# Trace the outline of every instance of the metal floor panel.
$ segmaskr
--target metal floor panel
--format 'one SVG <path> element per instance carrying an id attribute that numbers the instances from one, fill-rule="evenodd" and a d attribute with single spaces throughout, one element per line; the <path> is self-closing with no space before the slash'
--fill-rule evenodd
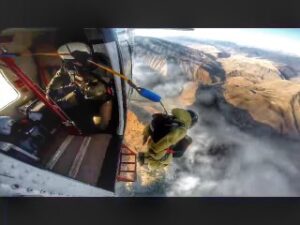
<path id="1" fill-rule="evenodd" d="M 85 155 L 83 160 L 76 177 L 74 178 L 76 179 L 92 185 L 96 185 L 99 177 L 100 176 L 103 163 L 109 143 L 111 139 L 111 135 L 107 134 L 98 134 L 90 136 L 92 138 L 89 145 L 88 149 Z"/>
<path id="2" fill-rule="evenodd" d="M 97 182 L 101 174 L 101 170 L 103 165 L 106 153 L 112 136 L 109 134 L 93 134 L 95 135 L 83 136 L 73 136 L 66 146 L 64 146 L 64 150 L 62 154 L 57 154 L 62 145 L 67 141 L 68 137 L 61 141 L 61 145 L 57 147 L 56 153 L 53 153 L 52 157 L 48 162 L 48 164 L 53 164 L 50 169 L 55 172 L 59 174 L 67 176 L 91 185 L 97 185 Z M 56 159 L 54 163 L 52 163 L 52 160 L 55 155 L 59 155 L 59 158 Z M 58 145 L 55 143 L 56 147 Z"/>
<path id="3" fill-rule="evenodd" d="M 53 171 L 63 175 L 68 176 L 70 170 L 74 160 L 80 148 L 81 144 L 84 139 L 84 137 L 82 136 L 76 136 L 69 145 L 62 156 L 59 158 L 56 164 L 53 168 Z"/>

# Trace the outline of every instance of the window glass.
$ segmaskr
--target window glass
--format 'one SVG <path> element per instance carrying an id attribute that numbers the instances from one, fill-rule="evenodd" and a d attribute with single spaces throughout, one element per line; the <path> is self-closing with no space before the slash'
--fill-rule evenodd
<path id="1" fill-rule="evenodd" d="M 4 74 L 3 70 L 0 69 L 0 110 L 1 110 L 13 102 L 18 99 L 19 94 L 18 93 L 13 86 L 6 78 Z"/>

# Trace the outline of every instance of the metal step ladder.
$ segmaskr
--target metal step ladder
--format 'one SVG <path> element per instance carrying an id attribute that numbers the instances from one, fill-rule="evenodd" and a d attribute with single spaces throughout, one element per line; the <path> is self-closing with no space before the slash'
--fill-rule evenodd
<path id="1" fill-rule="evenodd" d="M 123 144 L 121 148 L 119 159 L 119 163 L 117 173 L 117 181 L 124 182 L 134 182 L 136 181 L 137 173 L 137 153 L 132 150 L 125 145 Z"/>

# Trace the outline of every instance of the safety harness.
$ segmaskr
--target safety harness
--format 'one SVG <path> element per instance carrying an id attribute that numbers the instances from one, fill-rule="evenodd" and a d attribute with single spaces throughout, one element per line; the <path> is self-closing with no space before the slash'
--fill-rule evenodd
<path id="1" fill-rule="evenodd" d="M 152 139 L 155 143 L 162 139 L 164 137 L 175 129 L 177 129 L 181 127 L 184 127 L 184 123 L 178 120 L 175 116 L 159 113 L 152 115 L 153 119 L 150 125 L 150 135 Z M 165 150 L 167 154 L 163 156 L 159 161 L 163 161 L 167 159 L 168 158 L 170 154 L 174 154 L 176 153 L 172 147 L 174 146 L 171 146 Z"/>
<path id="2" fill-rule="evenodd" d="M 184 127 L 184 123 L 180 121 L 174 116 L 161 113 L 157 113 L 152 116 L 153 119 L 150 125 L 150 135 L 153 141 L 156 142 L 157 142 L 169 133 L 175 129 L 179 128 L 180 127 Z"/>

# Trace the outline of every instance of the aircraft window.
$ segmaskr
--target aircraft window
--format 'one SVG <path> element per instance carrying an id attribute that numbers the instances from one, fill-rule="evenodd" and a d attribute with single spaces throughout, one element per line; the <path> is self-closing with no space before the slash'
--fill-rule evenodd
<path id="1" fill-rule="evenodd" d="M 3 71 L 3 70 L 0 69 L 0 110 L 1 110 L 6 107 L 13 102 L 18 99 L 19 95 L 19 94 L 15 89 L 12 84 L 8 81 Z"/>

